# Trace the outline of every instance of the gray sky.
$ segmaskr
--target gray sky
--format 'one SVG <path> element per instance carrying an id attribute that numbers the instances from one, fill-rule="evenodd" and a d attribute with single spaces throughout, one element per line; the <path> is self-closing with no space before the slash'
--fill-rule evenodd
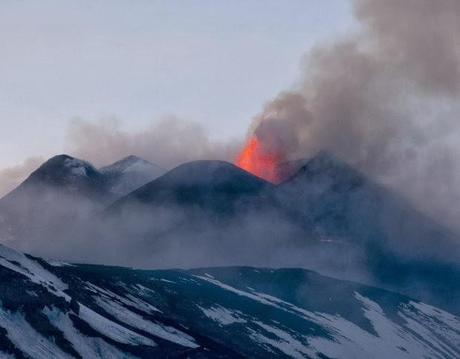
<path id="1" fill-rule="evenodd" d="M 99 0 L 55 1 L 51 0 L 33 1 L 1 0 L 0 5 L 0 169 L 16 165 L 29 157 L 40 156 L 46 157 L 63 151 L 70 122 L 74 117 L 96 122 L 102 118 L 115 117 L 121 120 L 123 128 L 129 131 L 139 131 L 166 114 L 172 114 L 184 119 L 203 123 L 212 138 L 221 139 L 244 136 L 253 116 L 261 110 L 264 103 L 299 79 L 302 56 L 315 44 L 350 30 L 353 25 L 350 2 L 343 0 L 315 1 L 294 0 L 284 1 L 210 1 Z"/>

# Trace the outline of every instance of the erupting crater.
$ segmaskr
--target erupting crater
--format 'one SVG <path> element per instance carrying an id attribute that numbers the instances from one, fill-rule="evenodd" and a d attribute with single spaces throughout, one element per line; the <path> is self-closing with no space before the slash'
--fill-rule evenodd
<path id="1" fill-rule="evenodd" d="M 275 152 L 263 144 L 261 140 L 254 134 L 248 141 L 246 145 L 237 158 L 235 164 L 241 168 L 259 177 L 276 184 L 280 183 L 282 179 L 279 173 L 279 165 L 283 162 L 284 156 L 281 154 Z"/>

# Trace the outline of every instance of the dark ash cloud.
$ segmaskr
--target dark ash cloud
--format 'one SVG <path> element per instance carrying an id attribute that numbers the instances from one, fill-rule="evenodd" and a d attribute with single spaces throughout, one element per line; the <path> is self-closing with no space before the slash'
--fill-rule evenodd
<path id="1" fill-rule="evenodd" d="M 460 197 L 460 146 L 457 142 L 460 135 L 460 40 L 460 2 L 453 0 L 413 0 L 405 1 L 355 0 L 355 15 L 361 26 L 359 31 L 327 44 L 318 46 L 306 56 L 304 63 L 304 78 L 295 88 L 281 93 L 265 107 L 255 120 L 252 128 L 265 142 L 276 143 L 283 155 L 291 159 L 308 157 L 322 149 L 335 154 L 371 176 L 401 192 L 423 210 L 452 226 L 458 223 L 458 211 L 455 206 Z"/>

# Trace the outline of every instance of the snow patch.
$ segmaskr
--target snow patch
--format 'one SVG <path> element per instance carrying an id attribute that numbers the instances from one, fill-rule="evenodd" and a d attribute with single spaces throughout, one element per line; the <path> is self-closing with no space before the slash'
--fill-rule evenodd
<path id="1" fill-rule="evenodd" d="M 246 323 L 246 320 L 242 318 L 242 312 L 227 309 L 221 306 L 215 306 L 207 309 L 200 306 L 198 306 L 203 313 L 209 318 L 217 322 L 221 325 L 224 326 L 236 323 Z"/>
<path id="2" fill-rule="evenodd" d="M 69 300 L 69 298 L 63 291 L 69 287 L 56 276 L 44 268 L 36 261 L 29 258 L 23 254 L 8 248 L 0 244 L 0 265 L 19 273 L 29 278 L 32 282 L 43 286 L 56 295 L 64 297 Z"/>
<path id="3" fill-rule="evenodd" d="M 162 325 L 146 320 L 141 316 L 131 311 L 125 307 L 113 301 L 111 301 L 101 298 L 96 298 L 96 303 L 105 311 L 119 320 L 131 326 L 144 331 L 152 335 L 185 347 L 195 348 L 199 347 L 192 337 L 170 326 Z"/>
<path id="4" fill-rule="evenodd" d="M 71 358 L 71 356 L 60 349 L 56 344 L 44 337 L 31 326 L 26 320 L 23 315 L 17 312 L 11 312 L 2 308 L 1 301 L 0 304 L 0 326 L 6 329 L 9 340 L 18 348 L 27 354 L 32 358 L 37 359 L 61 359 Z"/>
<path id="5" fill-rule="evenodd" d="M 94 329 L 104 335 L 120 343 L 134 345 L 144 345 L 153 347 L 157 344 L 152 340 L 134 332 L 106 318 L 87 307 L 80 304 L 79 317 L 90 325 Z"/>
<path id="6" fill-rule="evenodd" d="M 63 313 L 55 308 L 50 309 L 46 307 L 43 312 L 54 326 L 62 331 L 65 337 L 72 345 L 77 352 L 84 358 L 105 359 L 103 358 L 124 359 L 130 359 L 135 357 L 128 354 L 123 353 L 102 339 L 98 338 L 88 337 L 79 332 L 74 326 L 68 315 Z"/>
<path id="7" fill-rule="evenodd" d="M 66 158 L 63 165 L 69 169 L 72 175 L 77 176 L 87 176 L 87 168 L 89 164 L 83 161 L 73 158 Z"/>
<path id="8" fill-rule="evenodd" d="M 277 327 L 271 326 L 257 321 L 254 323 L 264 329 L 264 331 L 269 333 L 278 338 L 276 339 L 270 338 L 258 331 L 250 330 L 252 338 L 260 343 L 265 343 L 282 352 L 291 358 L 300 358 L 311 357 L 314 353 L 308 346 L 308 344 L 304 344 L 300 341 L 296 339 L 288 332 Z"/>

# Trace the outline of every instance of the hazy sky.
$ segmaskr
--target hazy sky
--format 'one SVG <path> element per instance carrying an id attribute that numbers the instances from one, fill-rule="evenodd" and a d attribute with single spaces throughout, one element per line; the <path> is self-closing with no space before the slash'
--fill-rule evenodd
<path id="1" fill-rule="evenodd" d="M 69 122 L 76 117 L 94 121 L 109 117 L 120 118 L 125 129 L 137 131 L 166 114 L 174 114 L 181 118 L 203 123 L 215 139 L 243 136 L 254 115 L 261 110 L 264 103 L 299 79 L 302 56 L 313 45 L 347 31 L 353 26 L 350 2 L 343 0 L 313 1 L 298 0 L 280 1 L 209 1 L 99 0 L 57 1 L 49 0 L 35 1 L 1 0 L 0 8 L 0 168 L 12 166 L 31 156 L 49 156 L 63 151 Z"/>

